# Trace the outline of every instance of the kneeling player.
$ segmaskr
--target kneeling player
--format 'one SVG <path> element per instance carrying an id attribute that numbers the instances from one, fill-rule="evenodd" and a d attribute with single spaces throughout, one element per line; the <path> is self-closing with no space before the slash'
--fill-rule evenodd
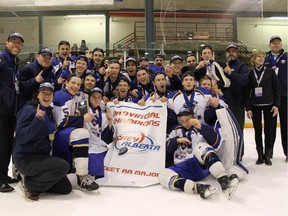
<path id="1" fill-rule="evenodd" d="M 239 180 L 237 174 L 228 175 L 214 148 L 217 148 L 223 140 L 218 132 L 208 125 L 202 124 L 198 120 L 194 118 L 193 111 L 189 108 L 183 107 L 185 108 L 180 109 L 178 115 L 181 125 L 176 126 L 174 130 L 171 132 L 167 142 L 167 154 L 173 154 L 175 165 L 171 166 L 159 173 L 159 180 L 163 187 L 173 190 L 179 190 L 188 193 L 200 194 L 202 198 L 206 199 L 216 192 L 216 188 L 210 185 L 198 183 L 198 181 L 202 180 L 211 174 L 215 177 L 219 183 L 224 194 L 229 198 L 230 200 L 237 187 Z"/>
<path id="2" fill-rule="evenodd" d="M 66 80 L 64 89 L 55 93 L 54 102 L 53 100 L 54 105 L 53 112 L 55 120 L 58 126 L 58 129 L 55 135 L 55 139 L 53 143 L 53 155 L 60 157 L 68 161 L 71 167 L 70 172 L 76 171 L 78 185 L 82 188 L 90 191 L 99 189 L 99 187 L 92 176 L 88 175 L 88 155 L 89 139 L 90 135 L 88 130 L 83 127 L 85 122 L 91 122 L 94 115 L 89 112 L 81 116 L 75 106 L 76 103 L 86 99 L 84 93 L 79 95 L 79 90 L 82 84 L 81 79 L 74 74 L 70 74 Z"/>

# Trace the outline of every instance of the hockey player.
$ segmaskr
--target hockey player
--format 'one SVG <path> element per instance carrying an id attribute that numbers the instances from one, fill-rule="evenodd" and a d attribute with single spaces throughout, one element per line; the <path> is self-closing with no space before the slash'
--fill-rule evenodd
<path id="1" fill-rule="evenodd" d="M 230 86 L 231 82 L 229 78 L 225 75 L 223 68 L 227 67 L 226 63 L 222 62 L 217 62 L 213 60 L 213 50 L 211 46 L 207 45 L 206 45 L 202 47 L 200 54 L 202 59 L 197 66 L 194 72 L 196 80 L 200 82 L 200 79 L 206 75 L 210 76 L 212 78 L 213 86 L 217 86 L 218 89 L 220 89 L 222 94 L 223 94 L 226 101 L 228 105 L 232 104 L 232 98 L 229 86 Z"/>
<path id="2" fill-rule="evenodd" d="M 170 64 L 169 66 L 165 67 L 165 72 L 167 76 L 168 80 L 168 85 L 171 90 L 181 90 L 182 88 L 182 81 L 181 77 L 182 73 L 181 71 L 183 60 L 179 55 L 176 55 L 171 57 Z"/>
<path id="3" fill-rule="evenodd" d="M 111 100 L 112 97 L 116 97 L 118 96 L 118 92 L 117 89 L 120 76 L 122 76 L 120 72 L 120 65 L 119 61 L 115 60 L 111 60 L 108 65 L 108 67 L 106 70 L 106 72 L 104 78 L 105 84 L 103 90 L 104 95 L 103 99 L 105 103 Z"/>
<path id="4" fill-rule="evenodd" d="M 200 88 L 199 87 L 195 88 L 195 77 L 193 73 L 189 71 L 186 71 L 182 76 L 182 80 L 183 90 L 181 91 L 175 91 L 171 93 L 168 97 L 168 108 L 172 109 L 175 112 L 176 116 L 179 112 L 179 111 L 184 105 L 193 109 L 195 116 L 202 123 L 204 123 L 204 113 L 208 103 L 207 104 L 206 95 L 211 95 L 210 91 L 206 89 Z"/>
<path id="5" fill-rule="evenodd" d="M 148 95 L 143 99 L 139 100 L 138 103 L 139 105 L 143 106 L 145 105 L 145 101 L 152 100 L 153 102 L 157 100 L 159 100 L 163 103 L 167 102 L 168 100 L 168 96 L 171 92 L 171 91 L 167 89 L 167 83 L 166 74 L 163 72 L 155 72 L 152 78 L 153 82 L 154 90 Z M 168 135 L 171 131 L 173 126 L 177 124 L 178 123 L 176 113 L 175 115 L 174 111 L 169 108 L 168 107 L 167 116 L 167 125 L 166 132 Z"/>
<path id="6" fill-rule="evenodd" d="M 92 176 L 88 175 L 88 161 L 89 131 L 83 127 L 85 123 L 92 121 L 94 114 L 87 112 L 86 114 L 80 115 L 79 109 L 75 109 L 78 102 L 86 100 L 84 93 L 80 94 L 79 90 L 82 83 L 81 79 L 75 74 L 70 74 L 66 80 L 64 89 L 55 93 L 53 114 L 54 114 L 55 121 L 58 127 L 53 145 L 53 155 L 66 159 L 70 163 L 71 167 L 70 171 L 74 171 L 72 165 L 74 163 L 79 187 L 90 191 L 99 189 L 99 187 Z"/>
<path id="7" fill-rule="evenodd" d="M 100 89 L 103 89 L 104 87 L 104 80 L 105 70 L 107 69 L 107 65 L 105 64 L 104 57 L 104 50 L 101 48 L 95 47 L 97 48 L 94 48 L 91 54 L 92 54 L 92 57 L 88 64 L 88 70 L 94 75 L 96 79 L 97 85 Z"/>
<path id="8" fill-rule="evenodd" d="M 120 76 L 118 80 L 118 87 L 117 85 L 118 93 L 118 97 L 115 97 L 111 99 L 113 102 L 117 104 L 118 103 L 121 101 L 126 102 L 137 103 L 138 101 L 138 99 L 136 97 L 132 96 L 129 94 L 130 88 L 130 81 L 124 76 Z"/>
<path id="9" fill-rule="evenodd" d="M 136 59 L 135 59 L 131 57 L 127 59 L 125 63 L 126 67 L 126 69 L 122 74 L 126 76 L 129 79 L 130 83 L 130 89 L 132 90 L 137 88 L 137 74 L 136 76 L 137 70 L 137 63 Z"/>
<path id="10" fill-rule="evenodd" d="M 210 91 L 211 95 L 207 94 L 205 95 L 207 100 L 208 104 L 204 113 L 204 119 L 206 123 L 212 126 L 214 126 L 215 122 L 216 122 L 217 118 L 215 110 L 221 108 L 227 108 L 228 106 L 225 102 L 223 97 L 219 95 L 218 90 L 220 89 L 216 89 L 215 86 L 212 86 L 212 79 L 210 76 L 206 75 L 200 79 L 199 83 L 200 87 L 208 89 Z"/>
<path id="11" fill-rule="evenodd" d="M 103 93 L 101 89 L 97 87 L 90 90 L 89 98 L 90 112 L 95 114 L 91 122 L 86 122 L 84 127 L 88 130 L 90 134 L 89 147 L 89 174 L 95 176 L 95 178 L 100 178 L 104 177 L 104 158 L 106 154 L 108 149 L 107 144 L 111 143 L 113 139 L 113 135 L 114 131 L 112 124 L 112 119 L 111 112 L 107 111 L 106 114 L 101 108 L 103 96 Z"/>
<path id="12" fill-rule="evenodd" d="M 75 73 L 77 76 L 81 78 L 83 85 L 84 79 L 85 79 L 88 65 L 88 59 L 87 57 L 83 55 L 79 55 L 76 60 L 75 67 L 68 70 L 64 70 L 60 71 L 57 78 L 56 79 L 55 85 L 55 89 L 60 90 L 61 90 L 62 86 L 67 78 L 71 73 Z"/>
<path id="13" fill-rule="evenodd" d="M 136 73 L 137 81 L 137 88 L 133 89 L 131 88 L 132 91 L 131 94 L 132 95 L 138 98 L 138 100 L 140 100 L 148 95 L 153 91 L 154 91 L 154 86 L 150 77 L 149 72 L 146 68 L 147 67 L 141 66 L 143 67 L 138 68 Z"/>
<path id="14" fill-rule="evenodd" d="M 58 77 L 59 72 L 64 70 L 68 71 L 73 68 L 75 68 L 75 62 L 70 56 L 70 44 L 68 41 L 64 40 L 63 40 L 59 42 L 58 47 L 58 56 L 54 58 L 53 57 L 52 64 L 50 64 L 54 67 L 53 71 L 55 75 L 55 77 Z M 62 83 L 58 83 L 59 85 Z"/>
<path id="15" fill-rule="evenodd" d="M 171 166 L 159 173 L 159 180 L 161 185 L 168 189 L 182 191 L 192 194 L 200 194 L 201 198 L 206 199 L 216 192 L 216 188 L 210 185 L 197 183 L 207 177 L 211 173 L 216 178 L 220 185 L 223 193 L 227 196 L 228 199 L 231 199 L 237 187 L 239 180 L 237 175 L 233 174 L 229 176 L 215 150 L 223 141 L 221 136 L 218 131 L 208 125 L 202 124 L 199 120 L 195 119 L 192 108 L 184 107 L 179 110 L 178 115 L 181 125 L 177 126 L 171 133 L 167 142 L 167 153 L 174 155 L 174 159 L 175 165 Z"/>

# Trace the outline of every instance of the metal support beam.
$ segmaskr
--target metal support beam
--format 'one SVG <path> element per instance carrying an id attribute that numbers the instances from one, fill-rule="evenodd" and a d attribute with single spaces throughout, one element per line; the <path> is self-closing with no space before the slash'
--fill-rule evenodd
<path id="1" fill-rule="evenodd" d="M 43 46 L 43 16 L 39 15 L 38 18 L 38 30 L 39 46 L 39 51 Z"/>
<path id="2" fill-rule="evenodd" d="M 155 46 L 155 37 L 154 18 L 154 0 L 145 0 L 145 13 L 146 31 L 146 52 L 150 53 L 147 56 L 148 60 L 153 60 L 155 51 L 154 52 Z"/>
<path id="3" fill-rule="evenodd" d="M 109 57 L 110 51 L 110 17 L 109 13 L 105 13 L 105 45 L 106 53 L 106 57 Z"/>
<path id="4" fill-rule="evenodd" d="M 237 34 L 238 36 L 237 27 L 237 16 L 234 16 L 232 20 L 233 22 L 233 41 L 235 42 L 239 41 L 238 40 Z"/>

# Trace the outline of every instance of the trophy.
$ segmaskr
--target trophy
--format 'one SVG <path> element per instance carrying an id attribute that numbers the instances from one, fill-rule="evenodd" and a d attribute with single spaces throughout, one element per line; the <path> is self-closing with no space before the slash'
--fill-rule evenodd
<path id="1" fill-rule="evenodd" d="M 77 101 L 76 104 L 76 109 L 78 109 L 80 113 L 81 116 L 84 116 L 87 112 L 88 114 L 89 107 L 88 100 L 80 100 L 82 101 Z"/>

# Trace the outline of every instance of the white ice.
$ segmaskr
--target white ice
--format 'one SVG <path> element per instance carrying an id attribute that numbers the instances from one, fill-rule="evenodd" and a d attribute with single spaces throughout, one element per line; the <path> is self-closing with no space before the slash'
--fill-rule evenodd
<path id="1" fill-rule="evenodd" d="M 257 158 L 256 154 L 253 129 L 245 129 L 244 133 L 245 141 L 245 155 L 243 159 L 243 164 L 249 169 L 250 173 L 245 180 L 240 181 L 238 188 L 234 196 L 231 200 L 227 200 L 222 193 L 216 181 L 209 179 L 207 180 L 219 188 L 214 199 L 204 200 L 197 195 L 189 195 L 182 192 L 169 191 L 158 185 L 142 188 L 114 187 L 101 187 L 98 194 L 74 190 L 70 195 L 53 195 L 47 194 L 41 195 L 39 201 L 35 202 L 30 202 L 25 200 L 22 193 L 17 184 L 12 184 L 16 191 L 9 193 L 0 193 L 0 211 L 2 216 L 10 215 L 21 216 L 85 216 L 89 215 L 94 216 L 131 216 L 157 216 L 204 215 L 227 216 L 288 216 L 287 208 L 288 204 L 287 194 L 287 166 L 280 141 L 280 131 L 278 127 L 277 135 L 272 162 L 273 166 L 259 165 L 254 164 Z"/>

